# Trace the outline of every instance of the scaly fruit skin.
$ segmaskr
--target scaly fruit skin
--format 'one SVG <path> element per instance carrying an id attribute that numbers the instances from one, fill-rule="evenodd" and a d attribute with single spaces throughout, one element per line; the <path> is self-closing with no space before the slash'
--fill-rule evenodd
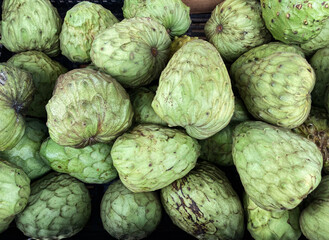
<path id="1" fill-rule="evenodd" d="M 49 138 L 42 143 L 40 151 L 41 156 L 49 165 L 55 171 L 68 174 L 86 183 L 101 184 L 109 182 L 118 176 L 116 169 L 114 168 L 112 159 L 110 155 L 112 145 L 101 143 L 96 144 L 79 149 L 59 145 Z"/>
<path id="2" fill-rule="evenodd" d="M 213 45 L 203 40 L 199 39 L 187 43 L 175 53 L 162 73 L 159 81 L 159 85 L 152 106 L 158 116 L 166 122 L 170 127 L 179 126 L 184 127 L 189 135 L 197 139 L 205 139 L 212 136 L 228 125 L 234 111 L 234 97 L 228 72 L 220 55 Z"/>
<path id="3" fill-rule="evenodd" d="M 276 1 L 268 0 L 261 0 L 262 14 L 264 20 L 267 28 L 272 34 L 274 38 L 288 44 L 297 44 L 304 43 L 311 40 L 319 34 L 324 25 L 325 20 L 329 17 L 329 2 L 325 1 L 309 0 L 305 1 L 289 0 Z"/>
<path id="4" fill-rule="evenodd" d="M 229 124 L 229 125 L 211 137 L 203 140 L 199 141 L 201 148 L 201 153 L 200 158 L 211 162 L 217 165 L 218 166 L 232 166 L 233 164 L 232 151 L 232 143 L 233 141 L 232 136 L 234 128 L 234 124 Z"/>
<path id="5" fill-rule="evenodd" d="M 39 120 L 35 119 L 26 119 L 26 129 L 24 135 L 14 148 L 5 151 L 0 153 L 0 158 L 2 158 L 22 168 L 29 178 L 32 180 L 41 176 L 50 171 L 50 167 L 46 164 L 40 156 L 39 152 L 42 142 L 46 137 L 48 130 L 45 124 Z"/>
<path id="6" fill-rule="evenodd" d="M 315 143 L 321 152 L 323 157 L 323 169 L 322 169 L 325 174 L 329 174 L 329 123 L 327 113 L 324 109 L 313 107 L 312 108 L 309 116 L 303 124 L 296 128 L 292 129 L 294 132 L 299 134 L 305 137 Z"/>
<path id="7" fill-rule="evenodd" d="M 302 212 L 299 220 L 302 233 L 306 236 L 307 239 L 312 240 L 327 240 L 329 235 L 329 230 L 328 226 L 329 222 L 329 214 L 328 216 L 329 208 L 329 175 L 323 177 L 320 184 L 310 196 L 307 200 L 308 205 Z"/>
<path id="8" fill-rule="evenodd" d="M 185 36 L 179 37 L 175 36 L 175 37 L 170 46 L 170 55 L 171 57 L 184 45 L 188 42 L 192 41 L 193 40 L 200 39 L 197 37 L 191 37 L 187 35 L 183 35 Z"/>
<path id="9" fill-rule="evenodd" d="M 251 119 L 251 117 L 243 102 L 240 98 L 236 97 L 235 98 L 235 104 L 234 113 L 231 119 L 231 122 L 241 122 L 246 121 Z"/>
<path id="10" fill-rule="evenodd" d="M 241 97 L 250 113 L 257 119 L 262 120 L 275 125 L 287 128 L 293 128 L 302 124 L 306 119 L 309 114 L 311 107 L 311 93 L 314 87 L 315 81 L 315 74 L 313 69 L 307 61 L 300 54 L 296 53 L 274 50 L 273 52 L 259 53 L 257 57 L 254 51 L 260 51 L 263 47 L 257 49 L 253 49 L 245 54 L 251 56 L 242 56 L 241 60 L 238 59 L 232 66 L 232 72 L 235 80 L 235 84 L 239 91 Z"/>
<path id="11" fill-rule="evenodd" d="M 20 213 L 24 209 L 28 202 L 28 199 L 30 195 L 30 180 L 23 170 L 15 165 L 1 159 L 0 160 L 0 233 L 6 230 L 11 222 L 14 220 L 16 214 Z"/>
<path id="12" fill-rule="evenodd" d="M 156 229 L 161 220 L 162 212 L 160 200 L 155 192 L 135 193 L 132 192 L 124 186 L 120 180 L 118 180 L 110 185 L 104 195 L 101 203 L 100 210 L 102 222 L 105 229 L 110 235 L 120 240 L 137 240 L 145 238 Z"/>
<path id="13" fill-rule="evenodd" d="M 184 4 L 181 0 L 125 0 L 124 5 L 122 9 L 125 18 L 142 17 L 149 17 L 157 21 L 165 27 L 171 36 L 179 36 L 184 34 L 189 28 L 191 24 L 190 12 L 190 8 Z"/>
<path id="14" fill-rule="evenodd" d="M 55 61 L 50 58 L 45 54 L 41 52 L 35 51 L 29 51 L 17 54 L 10 58 L 7 63 L 11 65 L 31 73 L 33 80 L 34 85 L 36 89 L 33 100 L 29 106 L 28 110 L 27 115 L 35 117 L 46 117 L 46 111 L 45 106 L 51 97 L 54 86 L 57 79 L 60 75 L 66 73 L 67 69 L 65 68 L 59 63 Z"/>
<path id="15" fill-rule="evenodd" d="M 161 200 L 165 210 L 175 225 L 190 234 L 199 239 L 209 240 L 222 239 L 242 239 L 244 232 L 244 226 L 243 209 L 238 196 L 223 172 L 212 164 L 206 162 L 202 162 L 197 164 L 193 170 L 183 178 L 177 180 L 165 188 L 161 189 Z"/>
<path id="16" fill-rule="evenodd" d="M 244 194 L 243 199 L 245 212 L 247 220 L 247 228 L 250 233 L 255 240 L 298 240 L 301 235 L 301 231 L 299 225 L 299 219 L 300 213 L 299 206 L 291 210 L 283 211 L 268 211 L 263 209 L 259 207 L 249 198 L 247 194 Z"/>
<path id="17" fill-rule="evenodd" d="M 155 92 L 152 91 L 147 88 L 142 87 L 133 91 L 131 95 L 130 96 L 131 101 L 134 111 L 134 121 L 138 124 L 156 124 L 165 126 L 168 124 L 160 118 L 154 111 L 151 105 L 155 95 Z"/>
<path id="18" fill-rule="evenodd" d="M 305 55 L 310 56 L 314 54 L 315 52 L 316 51 L 322 48 L 325 48 L 329 46 L 329 20 L 326 20 L 322 29 L 320 33 L 316 37 L 305 43 L 300 45 L 300 46 L 305 54 Z"/>
<path id="19" fill-rule="evenodd" d="M 27 236 L 36 239 L 61 239 L 71 237 L 80 231 L 86 224 L 89 219 L 91 212 L 91 201 L 88 190 L 83 183 L 68 175 L 53 172 L 35 182 L 31 186 L 31 194 L 29 198 L 28 203 L 24 211 L 16 216 L 16 226 Z"/>
<path id="20" fill-rule="evenodd" d="M 79 147 L 83 147 L 98 142 L 110 142 L 129 128 L 132 122 L 133 112 L 129 97 L 125 90 L 115 79 L 108 75 L 92 69 L 83 68 L 85 69 L 76 69 L 60 76 L 57 81 L 53 95 L 46 107 L 48 117 L 47 121 L 50 137 L 57 143 L 64 146 Z"/>
<path id="21" fill-rule="evenodd" d="M 314 89 L 312 92 L 312 104 L 319 107 L 323 107 L 325 106 L 325 102 L 324 101 L 326 89 L 329 84 L 329 48 L 324 48 L 317 51 L 310 60 L 310 64 L 313 68 L 316 75 L 316 80 L 315 84 Z"/>
<path id="22" fill-rule="evenodd" d="M 210 18 L 207 22 L 204 28 L 206 36 L 210 43 L 214 44 L 223 59 L 228 62 L 232 62 L 238 58 L 242 54 L 255 47 L 268 42 L 271 40 L 271 35 L 266 28 L 261 15 L 261 7 L 258 0 L 251 0 L 247 1 L 243 0 L 226 0 L 217 5 L 215 9 L 213 10 Z"/>
<path id="23" fill-rule="evenodd" d="M 50 56 L 55 56 L 59 54 L 60 48 L 59 36 L 61 29 L 62 21 L 58 13 L 56 8 L 53 7 L 49 0 L 4 0 L 2 6 L 2 18 L 1 31 L 2 37 L 1 42 L 6 48 L 12 52 L 20 52 L 32 50 L 42 51 L 43 52 Z"/>
<path id="24" fill-rule="evenodd" d="M 75 62 L 90 62 L 90 53 L 91 45 L 96 35 L 119 21 L 111 12 L 111 11 L 103 7 L 102 5 L 86 1 L 84 1 L 77 4 L 66 13 L 60 35 L 60 46 L 62 54 L 67 57 L 70 61 Z"/>
<path id="25" fill-rule="evenodd" d="M 0 66 L 0 106 L 1 110 L 0 119 L 0 151 L 8 150 L 13 148 L 20 140 L 24 134 L 25 130 L 25 122 L 22 115 L 22 111 L 23 111 L 28 107 L 32 100 L 35 89 L 33 83 L 32 76 L 28 73 L 15 67 L 6 65 L 2 63 Z"/>
<path id="26" fill-rule="evenodd" d="M 92 44 L 90 55 L 93 63 L 103 71 L 109 74 L 121 83 L 124 87 L 137 87 L 147 85 L 157 78 L 166 65 L 169 57 L 169 50 L 171 42 L 170 37 L 163 26 L 150 18 L 137 18 L 126 19 L 116 24 L 97 35 Z"/>
<path id="27" fill-rule="evenodd" d="M 239 124 L 235 129 L 233 135 L 233 160 L 245 190 L 251 199 L 260 207 L 266 210 L 275 211 L 289 210 L 294 208 L 310 193 L 319 185 L 321 178 L 321 172 L 323 164 L 322 154 L 313 142 L 289 130 L 258 121 L 249 121 Z"/>
<path id="28" fill-rule="evenodd" d="M 178 130 L 156 125 L 146 124 L 137 126 L 130 131 L 117 138 L 112 148 L 111 154 L 114 166 L 117 170 L 120 178 L 124 185 L 130 190 L 134 192 L 141 192 L 154 191 L 164 187 L 187 174 L 192 169 L 193 169 L 200 154 L 200 147 L 197 141 L 182 132 Z"/>

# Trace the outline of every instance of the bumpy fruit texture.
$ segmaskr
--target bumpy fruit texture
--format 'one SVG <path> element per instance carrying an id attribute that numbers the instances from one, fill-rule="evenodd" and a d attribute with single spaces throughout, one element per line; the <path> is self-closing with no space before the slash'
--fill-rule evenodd
<path id="1" fill-rule="evenodd" d="M 300 45 L 305 54 L 305 55 L 309 56 L 319 49 L 324 48 L 329 46 L 329 20 L 326 20 L 323 27 L 321 31 L 316 37 L 305 43 Z"/>
<path id="2" fill-rule="evenodd" d="M 175 37 L 170 46 L 170 55 L 171 57 L 184 45 L 188 42 L 198 39 L 198 37 L 191 37 L 187 35 L 183 35 L 185 36 L 179 37 L 175 36 Z"/>
<path id="3" fill-rule="evenodd" d="M 324 26 L 324 22 L 329 16 L 329 2 L 327 1 L 307 0 L 309 1 L 285 0 L 278 1 L 268 0 L 261 0 L 262 14 L 264 20 L 267 28 L 272 34 L 274 38 L 288 44 L 298 44 L 307 42 L 316 37 Z"/>
<path id="4" fill-rule="evenodd" d="M 17 54 L 10 58 L 7 63 L 11 65 L 31 73 L 33 80 L 34 85 L 36 89 L 33 100 L 29 106 L 28 109 L 27 115 L 35 117 L 46 117 L 46 111 L 45 106 L 51 97 L 54 86 L 57 79 L 60 75 L 66 73 L 67 69 L 65 68 L 59 63 L 55 61 L 50 58 L 45 54 L 41 52 L 35 51 L 29 51 Z"/>
<path id="5" fill-rule="evenodd" d="M 198 39 L 187 43 L 175 53 L 162 73 L 159 81 L 159 85 L 152 106 L 158 116 L 166 122 L 170 127 L 179 126 L 185 128 L 188 134 L 193 137 L 201 140 L 212 136 L 228 125 L 234 111 L 234 97 L 228 72 L 220 55 L 214 46 L 208 42 Z"/>
<path id="6" fill-rule="evenodd" d="M 14 220 L 16 214 L 20 213 L 24 209 L 28 202 L 28 199 L 30 195 L 30 180 L 23 170 L 15 165 L 0 159 L 0 233 L 6 230 L 11 222 Z"/>
<path id="7" fill-rule="evenodd" d="M 161 24 L 166 28 L 168 33 L 172 36 L 179 36 L 184 34 L 189 28 L 191 24 L 190 12 L 190 8 L 184 4 L 181 0 L 124 0 L 123 13 L 125 18 L 142 17 L 149 17 L 157 21 Z"/>
<path id="8" fill-rule="evenodd" d="M 43 142 L 40 151 L 41 156 L 49 165 L 55 171 L 68 174 L 86 183 L 102 184 L 109 182 L 118 176 L 116 169 L 114 168 L 112 159 L 110 155 L 112 145 L 101 143 L 96 144 L 79 149 L 59 145 L 49 138 Z"/>
<path id="9" fill-rule="evenodd" d="M 175 225 L 190 234 L 199 239 L 242 239 L 244 232 L 244 226 L 243 209 L 238 196 L 223 172 L 210 163 L 201 162 L 186 176 L 177 180 L 165 188 L 161 189 L 161 200 L 165 210 Z"/>
<path id="10" fill-rule="evenodd" d="M 46 138 L 47 132 L 47 128 L 45 124 L 39 120 L 35 119 L 26 119 L 26 129 L 24 135 L 14 148 L 5 151 L 0 153 L 0 157 L 22 168 L 29 178 L 32 180 L 41 176 L 50 171 L 50 167 L 46 164 L 40 156 L 39 152 L 42 142 Z"/>
<path id="11" fill-rule="evenodd" d="M 240 98 L 236 97 L 235 98 L 235 102 L 234 113 L 231 119 L 231 122 L 241 122 L 246 121 L 251 119 L 251 117 L 243 102 Z"/>
<path id="12" fill-rule="evenodd" d="M 329 230 L 328 226 L 329 222 L 329 217 L 328 213 L 329 209 L 329 176 L 324 176 L 320 184 L 317 189 L 313 192 L 307 200 L 308 204 L 306 208 L 301 212 L 300 221 L 300 225 L 302 233 L 306 236 L 307 239 L 314 240 L 324 240 L 328 239 L 329 234 Z"/>
<path id="13" fill-rule="evenodd" d="M 87 189 L 84 184 L 72 177 L 66 174 L 61 174 L 53 172 L 40 179 L 31 185 L 31 194 L 29 198 L 28 203 L 24 211 L 16 216 L 16 226 L 27 236 L 36 239 L 61 239 L 71 237 L 80 231 L 86 224 L 89 219 L 91 212 L 91 200 Z"/>
<path id="14" fill-rule="evenodd" d="M 323 161 L 321 153 L 313 142 L 289 130 L 258 121 L 248 121 L 240 124 L 235 128 L 233 136 L 233 160 L 245 190 L 251 199 L 260 207 L 266 210 L 273 211 L 277 211 L 290 210 L 294 208 L 310 193 L 319 185 L 321 178 L 321 170 L 323 165 Z"/>
<path id="15" fill-rule="evenodd" d="M 128 189 L 134 192 L 141 192 L 154 191 L 164 187 L 187 174 L 192 169 L 193 169 L 200 154 L 200 147 L 197 141 L 184 133 L 178 130 L 151 124 L 147 125 L 138 125 L 130 131 L 117 138 L 112 148 L 111 154 L 114 165 L 118 172 L 121 180 Z"/>
<path id="16" fill-rule="evenodd" d="M 1 31 L 2 37 L 1 42 L 6 48 L 12 52 L 20 52 L 32 50 L 42 51 L 43 52 L 50 56 L 55 56 L 59 54 L 60 50 L 59 33 L 60 35 L 62 21 L 58 13 L 56 8 L 53 7 L 49 0 L 4 0 L 2 4 L 2 18 Z"/>
<path id="17" fill-rule="evenodd" d="M 323 109 L 312 107 L 311 111 L 309 116 L 303 124 L 298 127 L 293 129 L 293 132 L 297 133 L 305 137 L 315 143 L 321 152 L 323 157 L 323 169 L 322 169 L 325 174 L 329 174 L 329 122 L 327 112 Z"/>
<path id="18" fill-rule="evenodd" d="M 49 131 L 50 137 L 57 143 L 64 146 L 83 147 L 98 142 L 110 142 L 129 128 L 132 122 L 133 112 L 129 97 L 123 87 L 114 79 L 109 75 L 90 69 L 85 68 L 83 69 L 76 69 L 60 76 L 57 81 L 53 95 L 46 107 L 48 117 L 47 124 Z"/>
<path id="19" fill-rule="evenodd" d="M 132 192 L 123 185 L 121 181 L 116 181 L 109 186 L 102 199 L 100 210 L 102 222 L 105 229 L 110 235 L 117 239 L 122 240 L 126 239 L 133 240 L 138 240 L 146 237 L 156 229 L 161 220 L 162 212 L 160 200 L 155 192 L 135 193 Z"/>
<path id="20" fill-rule="evenodd" d="M 319 107 L 323 107 L 325 106 L 325 102 L 324 101 L 326 89 L 329 84 L 329 48 L 324 48 L 317 51 L 310 60 L 310 63 L 313 68 L 316 75 L 316 80 L 315 84 L 314 89 L 312 92 L 312 104 Z"/>
<path id="21" fill-rule="evenodd" d="M 211 137 L 204 140 L 199 141 L 201 148 L 201 153 L 200 158 L 211 162 L 217 165 L 218 166 L 232 166 L 233 164 L 232 151 L 232 143 L 233 141 L 232 136 L 235 125 L 233 124 L 229 124 L 229 125 Z"/>
<path id="22" fill-rule="evenodd" d="M 32 100 L 35 89 L 33 83 L 32 76 L 28 73 L 15 67 L 4 64 L 0 64 L 0 107 L 1 111 L 0 118 L 0 151 L 8 150 L 13 148 L 20 140 L 24 134 L 25 130 L 25 122 L 23 118 L 22 113 L 28 107 Z"/>
<path id="23" fill-rule="evenodd" d="M 66 12 L 61 32 L 59 37 L 60 39 L 60 46 L 62 54 L 67 57 L 70 61 L 75 62 L 90 62 L 90 53 L 91 45 L 96 35 L 119 21 L 111 12 L 111 11 L 103 7 L 102 5 L 86 1 L 82 1 Z"/>
<path id="24" fill-rule="evenodd" d="M 166 30 L 161 24 L 150 18 L 145 18 L 135 17 L 137 18 L 126 19 L 116 24 L 97 35 L 92 45 L 90 54 L 93 63 L 103 71 L 109 74 L 121 83 L 124 87 L 138 87 L 148 84 L 159 77 L 161 72 L 165 67 L 169 57 L 169 50 L 171 42 L 170 37 Z"/>
<path id="25" fill-rule="evenodd" d="M 155 95 L 155 92 L 147 88 L 142 87 L 135 90 L 134 90 L 130 96 L 131 101 L 134 111 L 134 119 L 135 123 L 140 124 L 157 124 L 166 126 L 168 124 L 160 118 L 154 111 L 151 105 Z"/>
<path id="26" fill-rule="evenodd" d="M 251 0 L 247 1 L 243 0 L 226 0 L 217 5 L 215 9 L 213 10 L 210 18 L 207 22 L 204 29 L 207 38 L 217 49 L 225 61 L 232 62 L 238 58 L 242 54 L 255 47 L 268 42 L 271 40 L 271 35 L 266 28 L 261 15 L 261 7 L 258 0 Z"/>
<path id="27" fill-rule="evenodd" d="M 241 56 L 232 66 L 231 72 L 235 80 L 235 84 L 239 91 L 241 97 L 250 113 L 257 119 L 262 120 L 275 125 L 287 128 L 293 128 L 302 124 L 306 119 L 309 114 L 311 107 L 311 93 L 314 87 L 315 81 L 315 74 L 313 69 L 307 61 L 298 53 L 289 52 L 295 48 L 291 47 L 288 51 L 277 49 L 269 50 L 262 52 L 265 47 L 261 47 L 255 48 Z"/>
<path id="28" fill-rule="evenodd" d="M 268 211 L 263 209 L 259 207 L 249 198 L 247 194 L 244 194 L 243 199 L 245 212 L 247 220 L 247 228 L 250 233 L 255 240 L 279 240 L 283 239 L 288 240 L 298 240 L 301 235 L 301 231 L 299 225 L 299 221 L 300 211 L 298 207 L 291 210 L 276 212 L 278 211 Z"/>

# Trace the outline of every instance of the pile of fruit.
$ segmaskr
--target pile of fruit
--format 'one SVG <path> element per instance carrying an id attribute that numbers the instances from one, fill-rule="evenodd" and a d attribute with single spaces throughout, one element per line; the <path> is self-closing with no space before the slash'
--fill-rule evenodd
<path id="1" fill-rule="evenodd" d="M 329 240 L 329 84 L 329 1 L 309 0 L 304 1 L 290 0 L 226 0 L 216 6 L 204 28 L 205 39 L 184 35 L 191 26 L 190 9 L 180 0 L 125 0 L 122 8 L 124 17 L 121 22 L 110 11 L 99 4 L 83 1 L 68 10 L 63 20 L 49 0 L 2 0 L 1 44 L 15 54 L 6 62 L 0 64 L 0 234 L 13 224 L 28 237 L 35 239 L 59 239 L 71 237 L 83 229 L 89 220 L 92 211 L 99 211 L 104 229 L 115 239 L 141 239 L 150 235 L 158 226 L 165 212 L 179 228 L 198 239 L 245 239 L 247 230 L 254 239 L 265 240 L 281 239 L 296 240 L 303 236 L 311 240 Z M 86 184 L 104 184 L 110 183 L 98 209 L 91 208 L 91 199 Z M 52 58 L 61 54 L 72 62 L 86 66 L 70 70 Z M 229 167 L 236 169 L 236 177 L 230 175 Z"/>

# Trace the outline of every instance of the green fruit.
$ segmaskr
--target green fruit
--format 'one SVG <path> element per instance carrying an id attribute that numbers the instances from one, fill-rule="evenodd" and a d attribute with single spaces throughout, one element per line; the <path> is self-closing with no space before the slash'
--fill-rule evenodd
<path id="1" fill-rule="evenodd" d="M 325 107 L 327 111 L 329 117 L 329 83 L 327 86 L 326 95 L 325 93 L 325 98 L 324 103 L 325 101 Z"/>
<path id="2" fill-rule="evenodd" d="M 135 90 L 134 90 L 130 96 L 131 101 L 134 111 L 134 119 L 137 124 L 157 124 L 166 126 L 167 125 L 154 111 L 151 105 L 155 95 L 155 91 L 154 93 L 153 91 L 143 87 Z"/>
<path id="3" fill-rule="evenodd" d="M 84 184 L 72 177 L 66 174 L 61 174 L 53 172 L 35 182 L 31 186 L 31 194 L 26 207 L 23 212 L 22 212 L 16 216 L 16 226 L 27 236 L 36 239 L 61 239 L 71 237 L 80 231 L 86 224 L 89 219 L 91 212 L 91 200 L 87 189 Z"/>
<path id="4" fill-rule="evenodd" d="M 223 129 L 219 132 L 207 139 L 199 141 L 201 148 L 201 153 L 200 158 L 211 162 L 217 165 L 218 166 L 232 166 L 233 164 L 232 151 L 232 143 L 233 141 L 232 136 L 235 125 L 233 124 L 229 124 L 228 126 Z"/>
<path id="5" fill-rule="evenodd" d="M 241 55 L 250 49 L 268 42 L 271 40 L 271 35 L 266 28 L 261 15 L 261 7 L 258 0 L 251 0 L 247 1 L 243 0 L 226 0 L 217 5 L 215 9 L 213 10 L 210 18 L 207 22 L 204 29 L 205 30 L 205 34 L 210 43 L 214 44 L 224 60 L 228 62 L 232 62 L 238 58 Z"/>
<path id="6" fill-rule="evenodd" d="M 117 170 L 120 178 L 124 185 L 130 190 L 134 192 L 141 192 L 154 191 L 164 187 L 187 174 L 195 166 L 197 159 L 200 154 L 200 147 L 197 141 L 180 131 L 175 129 L 154 125 L 138 125 L 130 131 L 117 138 L 112 148 L 111 154 L 114 166 Z"/>
<path id="7" fill-rule="evenodd" d="M 287 128 L 293 128 L 302 124 L 306 119 L 310 111 L 311 105 L 311 95 L 315 82 L 315 74 L 312 68 L 306 60 L 299 53 L 295 53 L 291 50 L 298 50 L 288 46 L 286 51 L 279 48 L 275 49 L 275 45 L 265 45 L 251 50 L 243 55 L 232 65 L 231 70 L 233 76 L 241 97 L 250 113 L 257 119 L 262 120 L 275 125 Z M 272 47 L 266 51 L 262 50 L 268 46 Z"/>
<path id="8" fill-rule="evenodd" d="M 50 137 L 57 143 L 64 146 L 83 147 L 98 142 L 110 142 L 129 128 L 132 122 L 133 112 L 129 97 L 123 87 L 114 79 L 109 75 L 90 69 L 85 68 L 83 69 L 76 69 L 60 76 L 57 81 L 53 95 L 46 107 L 48 117 L 47 121 Z"/>
<path id="9" fill-rule="evenodd" d="M 101 217 L 104 228 L 110 235 L 117 239 L 122 239 L 136 240 L 145 238 L 156 229 L 161 220 L 162 212 L 160 200 L 155 192 L 135 193 L 132 192 L 123 185 L 121 181 L 117 181 L 109 186 L 103 197 L 101 204 Z"/>
<path id="10" fill-rule="evenodd" d="M 300 45 L 300 46 L 306 55 L 309 56 L 319 49 L 324 48 L 329 46 L 329 20 L 326 20 L 321 31 L 316 37 L 305 43 Z"/>
<path id="11" fill-rule="evenodd" d="M 22 168 L 29 178 L 32 180 L 41 176 L 50 171 L 50 167 L 46 164 L 40 156 L 39 153 L 42 141 L 46 138 L 47 132 L 47 128 L 45 124 L 39 120 L 35 119 L 26 119 L 26 129 L 24 135 L 14 148 L 5 151 L 0 153 L 0 157 Z"/>
<path id="12" fill-rule="evenodd" d="M 204 40 L 198 39 L 187 43 L 175 53 L 162 73 L 159 81 L 159 85 L 152 106 L 157 115 L 171 127 L 178 126 L 185 128 L 188 134 L 193 137 L 199 139 L 205 139 L 215 134 L 228 125 L 234 111 L 234 96 L 232 91 L 230 79 L 227 70 L 221 57 L 214 46 Z"/>
<path id="13" fill-rule="evenodd" d="M 90 62 L 90 53 L 91 45 L 96 35 L 119 21 L 111 12 L 111 11 L 103 7 L 102 5 L 86 1 L 82 1 L 66 12 L 61 32 L 59 37 L 60 39 L 60 46 L 62 54 L 67 57 L 70 61 L 75 62 Z"/>
<path id="14" fill-rule="evenodd" d="M 238 239 L 242 239 L 244 232 L 244 226 L 243 209 L 238 196 L 223 172 L 210 163 L 201 162 L 189 173 L 184 177 L 177 180 L 165 188 L 161 189 L 161 200 L 165 210 L 175 225 L 190 234 L 199 239 L 230 239 L 234 240 Z"/>
<path id="15" fill-rule="evenodd" d="M 310 64 L 313 68 L 316 75 L 316 80 L 315 84 L 314 89 L 312 92 L 312 104 L 316 106 L 323 107 L 325 106 L 325 101 L 324 103 L 326 89 L 329 84 L 329 48 L 324 48 L 317 51 L 310 60 Z"/>
<path id="16" fill-rule="evenodd" d="M 23 170 L 15 165 L 0 159 L 0 233 L 6 230 L 11 222 L 14 220 L 16 214 L 20 213 L 24 209 L 27 204 L 30 193 L 30 180 Z"/>
<path id="17" fill-rule="evenodd" d="M 97 35 L 92 44 L 90 55 L 93 63 L 103 71 L 109 74 L 121 83 L 124 87 L 137 87 L 149 84 L 154 80 L 158 78 L 165 66 L 169 57 L 169 49 L 171 41 L 169 35 L 161 24 L 150 18 L 137 18 L 126 19 L 116 24 Z"/>
<path id="18" fill-rule="evenodd" d="M 181 0 L 125 0 L 124 5 L 122 9 L 125 18 L 142 17 L 149 17 L 157 21 L 161 24 L 166 28 L 168 33 L 172 36 L 179 36 L 184 34 L 189 28 L 191 24 L 190 12 L 190 8 L 184 4 Z"/>
<path id="19" fill-rule="evenodd" d="M 60 50 L 59 33 L 60 35 L 62 21 L 58 13 L 56 8 L 54 8 L 49 0 L 4 0 L 2 4 L 2 16 L 1 33 L 2 37 L 1 42 L 6 48 L 12 52 L 20 52 L 32 50 L 41 51 L 50 56 L 55 56 L 59 54 Z"/>
<path id="20" fill-rule="evenodd" d="M 33 100 L 28 109 L 27 114 L 34 117 L 46 117 L 46 111 L 45 106 L 51 97 L 54 86 L 57 79 L 60 75 L 66 73 L 67 69 L 65 68 L 59 63 L 55 61 L 50 58 L 45 54 L 41 52 L 33 51 L 29 51 L 27 52 L 19 53 L 10 58 L 7 63 L 11 65 L 31 73 L 33 80 L 34 85 L 36 89 L 35 94 Z"/>
<path id="21" fill-rule="evenodd" d="M 112 159 L 110 155 L 111 149 L 111 145 L 100 143 L 89 146 L 79 149 L 59 145 L 49 138 L 43 142 L 40 151 L 41 156 L 49 165 L 55 171 L 68 174 L 86 183 L 102 184 L 109 182 L 118 176 L 116 169 L 114 168 Z"/>
<path id="22" fill-rule="evenodd" d="M 303 124 L 298 127 L 293 129 L 293 132 L 297 133 L 305 137 L 315 143 L 321 152 L 323 157 L 323 169 L 322 169 L 325 174 L 329 174 L 329 122 L 327 114 L 325 110 L 313 107 L 312 108 L 309 116 Z"/>
<path id="23" fill-rule="evenodd" d="M 263 18 L 268 29 L 272 34 L 274 38 L 288 44 L 298 44 L 307 42 L 316 37 L 320 33 L 325 21 L 329 16 L 329 3 L 325 1 L 307 0 L 309 1 L 285 0 L 276 1 L 268 0 L 261 0 Z"/>
<path id="24" fill-rule="evenodd" d="M 312 240 L 327 240 L 329 235 L 329 230 L 328 226 L 329 222 L 329 214 L 328 216 L 329 208 L 329 176 L 324 176 L 320 184 L 310 196 L 307 200 L 307 206 L 302 212 L 299 220 L 302 233 L 306 236 L 307 239 Z"/>
<path id="25" fill-rule="evenodd" d="M 301 235 L 301 231 L 299 225 L 299 221 L 300 211 L 298 207 L 291 210 L 283 211 L 268 211 L 258 207 L 245 193 L 243 198 L 244 202 L 244 207 L 247 220 L 247 228 L 250 233 L 255 240 L 298 240 Z"/>
<path id="26" fill-rule="evenodd" d="M 232 152 L 234 162 L 242 183 L 246 192 L 256 205 L 266 210 L 273 211 L 277 211 L 290 210 L 296 207 L 310 193 L 317 187 L 321 179 L 321 171 L 323 164 L 322 156 L 316 145 L 311 141 L 294 133 L 287 129 L 276 127 L 266 123 L 258 121 L 248 121 L 240 124 L 235 128 L 233 136 L 233 148 Z"/>
<path id="27" fill-rule="evenodd" d="M 175 36 L 175 37 L 170 46 L 170 55 L 171 57 L 184 45 L 188 42 L 192 41 L 193 40 L 200 39 L 197 37 L 191 37 L 187 35 L 183 35 L 185 36 L 179 37 Z"/>
<path id="28" fill-rule="evenodd" d="M 25 130 L 25 122 L 22 115 L 31 102 L 33 98 L 34 90 L 35 90 L 32 79 L 32 76 L 28 73 L 15 67 L 6 65 L 2 63 L 0 66 L 0 107 L 1 111 L 0 118 L 0 151 L 8 150 L 13 148 L 20 140 L 24 134 Z"/>
<path id="29" fill-rule="evenodd" d="M 245 106 L 243 102 L 240 98 L 236 97 L 235 98 L 235 102 L 234 113 L 232 117 L 231 122 L 241 122 L 246 121 L 251 119 L 251 117 Z"/>

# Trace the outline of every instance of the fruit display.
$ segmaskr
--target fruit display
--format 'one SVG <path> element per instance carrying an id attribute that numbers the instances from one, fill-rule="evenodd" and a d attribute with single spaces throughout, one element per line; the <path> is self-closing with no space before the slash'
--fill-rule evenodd
<path id="1" fill-rule="evenodd" d="M 16 240 L 99 239 L 138 240 L 142 239 L 259 240 L 328 240 L 329 127 L 329 1 L 265 0 L 87 0 L 0 0 L 1 9 L 0 40 L 0 239 Z"/>

